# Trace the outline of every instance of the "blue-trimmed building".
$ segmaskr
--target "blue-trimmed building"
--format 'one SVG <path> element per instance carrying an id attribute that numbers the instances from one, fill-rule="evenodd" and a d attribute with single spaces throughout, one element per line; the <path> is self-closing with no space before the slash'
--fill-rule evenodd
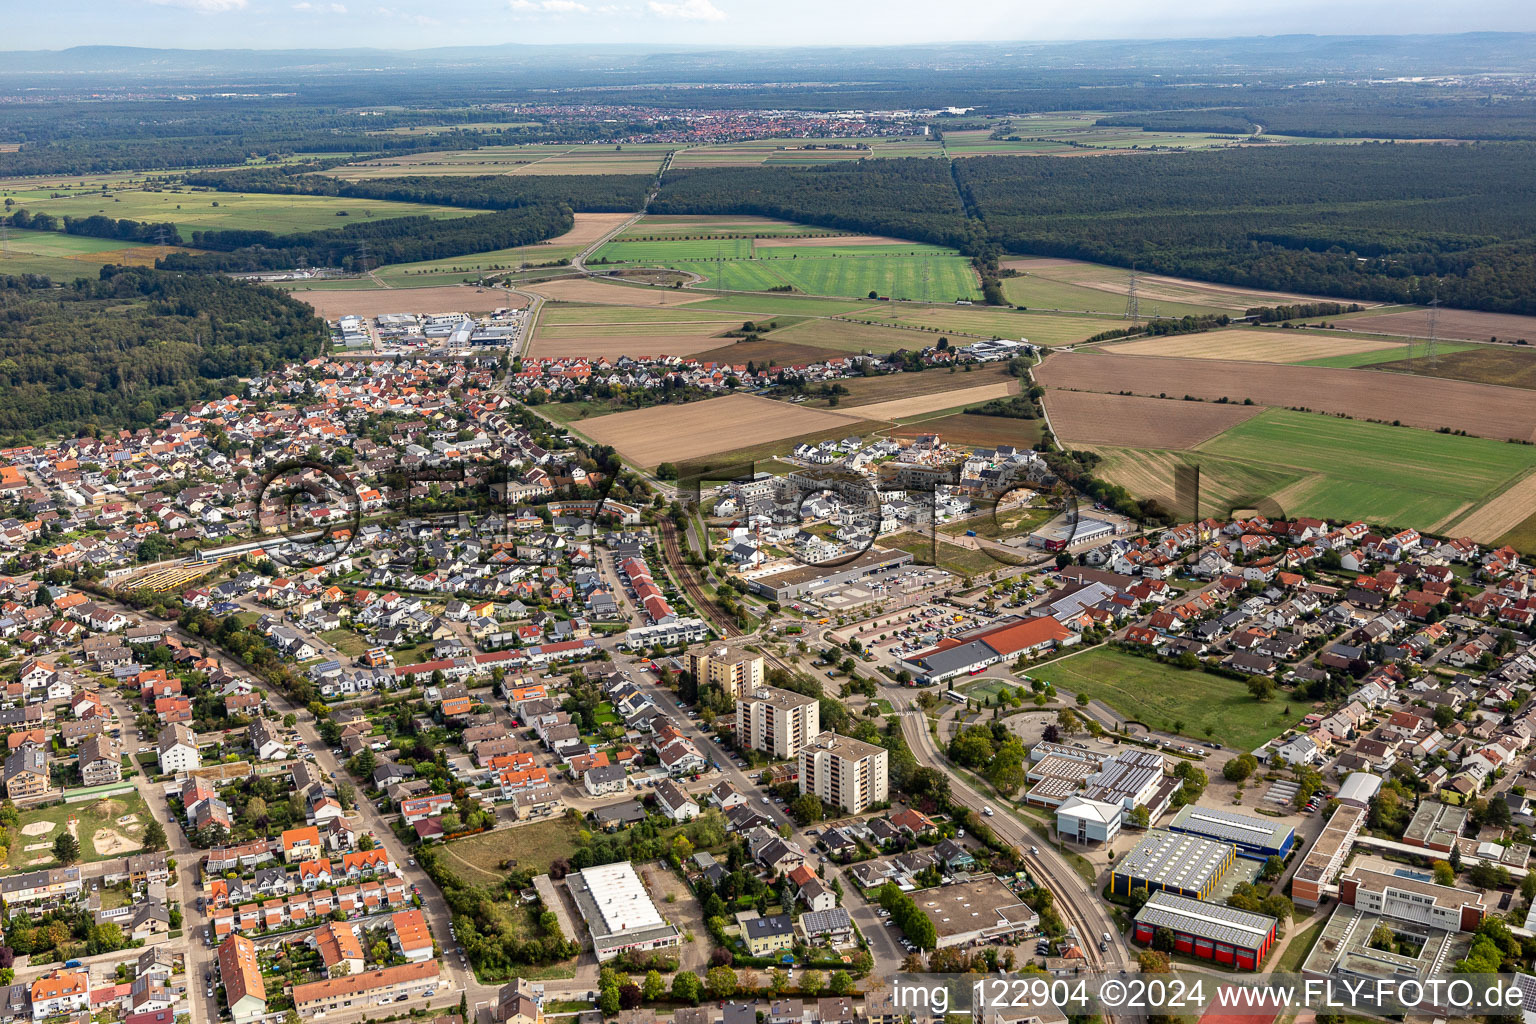
<path id="1" fill-rule="evenodd" d="M 1234 813 L 1228 810 L 1189 805 L 1181 809 L 1167 827 L 1172 832 L 1196 835 L 1236 845 L 1239 855 L 1250 859 L 1265 860 L 1272 855 L 1284 859 L 1295 846 L 1294 828 L 1282 822 Z"/>

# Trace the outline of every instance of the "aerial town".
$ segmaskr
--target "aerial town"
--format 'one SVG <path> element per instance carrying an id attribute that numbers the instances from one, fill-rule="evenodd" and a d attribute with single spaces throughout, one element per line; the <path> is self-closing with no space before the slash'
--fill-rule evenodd
<path id="1" fill-rule="evenodd" d="M 1283 4 L 1240 11 L 1241 28 L 1199 10 L 995 6 L 941 19 L 902 0 L 760 5 L 734 0 L 309 3 L 177 0 L 65 4 L 9 12 L 0 101 L 0 1024 L 1536 1024 L 1536 23 L 1528 11 L 1353 7 L 1330 36 Z"/>

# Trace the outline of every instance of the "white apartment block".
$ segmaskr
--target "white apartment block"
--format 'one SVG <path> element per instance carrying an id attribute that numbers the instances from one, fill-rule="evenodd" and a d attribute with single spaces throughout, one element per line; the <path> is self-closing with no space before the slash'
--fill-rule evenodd
<path id="1" fill-rule="evenodd" d="M 799 753 L 799 788 L 802 793 L 813 793 L 825 802 L 838 807 L 848 814 L 861 814 L 872 806 L 888 801 L 888 773 L 889 753 L 885 748 L 831 732 L 825 732 L 815 737 L 802 747 Z"/>
<path id="2" fill-rule="evenodd" d="M 820 732 L 819 703 L 816 698 L 793 692 L 766 686 L 762 686 L 736 698 L 736 719 L 737 735 L 744 746 L 764 752 L 777 759 L 788 759 L 796 757 L 804 745 Z"/>

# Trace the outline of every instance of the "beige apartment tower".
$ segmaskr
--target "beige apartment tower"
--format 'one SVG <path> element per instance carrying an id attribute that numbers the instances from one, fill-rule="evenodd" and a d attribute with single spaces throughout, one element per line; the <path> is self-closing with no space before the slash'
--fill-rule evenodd
<path id="1" fill-rule="evenodd" d="M 827 803 L 838 807 L 848 814 L 859 814 L 888 800 L 888 751 L 882 747 L 832 732 L 824 732 L 803 746 L 799 754 L 799 789 L 801 793 L 813 793 Z"/>
<path id="2" fill-rule="evenodd" d="M 804 745 L 820 732 L 819 705 L 817 698 L 767 686 L 761 686 L 738 697 L 736 703 L 736 720 L 737 736 L 743 746 L 766 753 L 777 759 L 788 759 L 796 757 Z"/>
<path id="3" fill-rule="evenodd" d="M 688 669 L 700 686 L 709 682 L 718 685 L 727 697 L 734 700 L 745 694 L 754 692 L 763 686 L 764 658 L 760 655 L 719 644 L 687 653 Z"/>

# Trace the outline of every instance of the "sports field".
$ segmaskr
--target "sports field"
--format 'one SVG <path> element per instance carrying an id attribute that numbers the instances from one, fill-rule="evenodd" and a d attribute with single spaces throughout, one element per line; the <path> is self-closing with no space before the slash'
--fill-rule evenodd
<path id="1" fill-rule="evenodd" d="M 99 214 L 118 219 L 174 223 L 188 243 L 193 229 L 236 229 L 265 230 L 279 233 L 339 228 L 363 219 L 383 219 L 423 215 L 435 218 L 466 217 L 482 211 L 434 205 L 322 196 L 252 194 L 177 187 L 161 191 L 133 190 L 83 193 L 56 198 L 20 199 L 17 204 L 35 213 L 84 218 Z"/>
<path id="2" fill-rule="evenodd" d="M 1198 739 L 1210 738 L 1237 749 L 1252 750 L 1292 725 L 1299 714 L 1281 698 L 1261 703 L 1250 696 L 1244 683 L 1196 670 L 1188 671 L 1102 646 L 1027 670 L 1029 676 L 1106 703 L 1122 715 L 1156 729 L 1173 731 L 1177 725 L 1181 734 Z"/>
<path id="3" fill-rule="evenodd" d="M 589 262 L 595 267 L 614 263 L 668 268 L 698 274 L 706 280 L 692 288 L 697 291 L 769 291 L 787 286 L 806 295 L 866 297 L 870 294 L 935 303 L 979 298 L 979 284 L 969 260 L 954 250 L 920 243 L 856 237 L 824 244 L 803 244 L 760 244 L 758 238 L 739 234 L 705 237 L 646 237 L 644 221 L 628 240 L 617 240 L 602 246 Z"/>

